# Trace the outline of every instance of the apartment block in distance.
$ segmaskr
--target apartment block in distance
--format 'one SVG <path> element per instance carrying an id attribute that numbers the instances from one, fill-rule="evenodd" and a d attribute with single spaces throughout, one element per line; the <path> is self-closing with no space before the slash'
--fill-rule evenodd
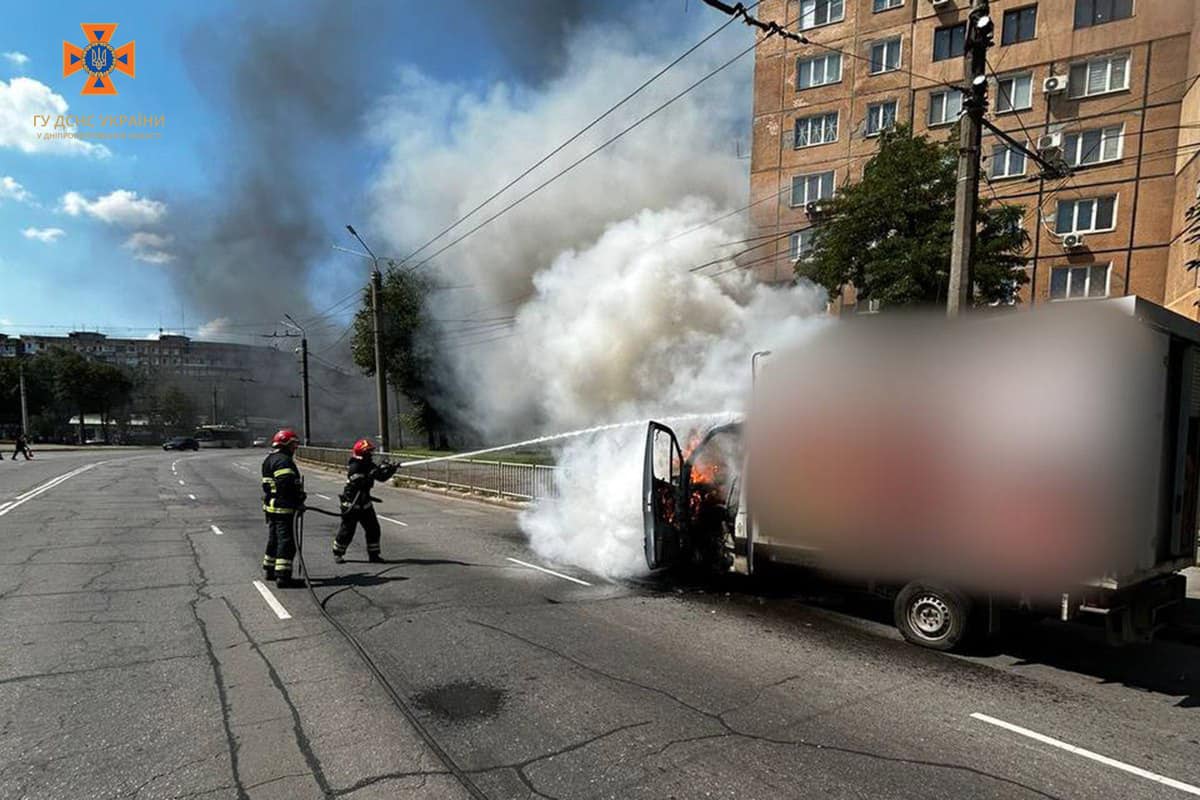
<path id="1" fill-rule="evenodd" d="M 995 200 L 1022 205 L 1030 242 L 1022 305 L 1135 294 L 1197 320 L 1200 300 L 1200 246 L 1193 240 L 1200 199 L 1200 0 L 991 0 L 996 43 L 989 51 L 989 119 L 1014 138 L 1063 158 L 1074 170 L 1068 179 L 1041 178 L 1038 165 L 985 130 L 981 190 Z M 751 180 L 751 220 L 756 234 L 779 234 L 746 265 L 767 283 L 791 280 L 795 261 L 803 258 L 818 218 L 813 205 L 860 177 L 884 130 L 900 122 L 932 137 L 949 137 L 962 108 L 961 93 L 942 84 L 963 85 L 963 47 L 970 0 L 763 0 L 756 12 L 802 33 L 813 42 L 807 46 L 773 37 L 761 41 L 756 52 Z M 842 299 L 853 309 L 852 292 Z"/>

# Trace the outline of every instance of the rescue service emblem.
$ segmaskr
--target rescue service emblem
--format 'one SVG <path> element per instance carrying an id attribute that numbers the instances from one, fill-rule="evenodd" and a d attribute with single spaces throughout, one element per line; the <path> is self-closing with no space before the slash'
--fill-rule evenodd
<path id="1" fill-rule="evenodd" d="M 114 95 L 118 94 L 112 79 L 114 71 L 135 77 L 135 41 L 114 48 L 111 42 L 117 27 L 117 23 L 85 23 L 81 25 L 87 42 L 85 48 L 63 41 L 63 77 L 68 77 L 83 69 L 87 74 L 81 95 Z"/>

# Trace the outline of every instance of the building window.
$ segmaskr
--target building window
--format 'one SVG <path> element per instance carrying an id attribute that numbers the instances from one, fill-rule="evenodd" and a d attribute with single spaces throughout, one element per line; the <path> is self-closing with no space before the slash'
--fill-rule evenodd
<path id="1" fill-rule="evenodd" d="M 937 28 L 934 33 L 933 62 L 962 56 L 965 51 L 965 43 L 966 23 Z"/>
<path id="2" fill-rule="evenodd" d="M 800 9 L 800 29 L 807 29 L 840 21 L 844 18 L 844 0 L 801 0 Z"/>
<path id="3" fill-rule="evenodd" d="M 794 137 L 794 147 L 797 149 L 805 147 L 835 142 L 838 135 L 838 112 L 834 112 L 801 118 L 795 120 Z"/>
<path id="4" fill-rule="evenodd" d="M 870 49 L 870 74 L 879 74 L 899 69 L 901 56 L 901 37 L 894 38 L 873 43 Z"/>
<path id="5" fill-rule="evenodd" d="M 902 7 L 904 0 L 873 0 L 873 12 L 877 13 L 896 8 Z"/>
<path id="6" fill-rule="evenodd" d="M 1050 300 L 1064 300 L 1108 297 L 1111 264 L 1086 266 L 1053 268 L 1051 272 Z"/>
<path id="7" fill-rule="evenodd" d="M 1075 29 L 1089 27 L 1131 17 L 1132 13 L 1133 0 L 1076 0 L 1075 9 Z"/>
<path id="8" fill-rule="evenodd" d="M 930 93 L 930 97 L 928 117 L 928 125 L 933 126 L 953 123 L 962 113 L 962 94 L 957 88 Z"/>
<path id="9" fill-rule="evenodd" d="M 797 60 L 797 89 L 801 90 L 841 82 L 842 56 L 839 52 L 813 58 Z"/>
<path id="10" fill-rule="evenodd" d="M 1000 179 L 1025 175 L 1026 156 L 1023 151 L 1005 144 L 996 144 L 992 146 L 989 175 L 992 179 Z"/>
<path id="11" fill-rule="evenodd" d="M 1104 197 L 1058 201 L 1055 230 L 1057 234 L 1083 233 L 1115 230 L 1115 217 L 1116 195 Z"/>
<path id="12" fill-rule="evenodd" d="M 1032 104 L 1032 73 L 1024 73 L 1005 76 L 997 79 L 995 105 L 997 113 L 1024 110 L 1031 108 Z"/>
<path id="13" fill-rule="evenodd" d="M 1097 58 L 1075 63 L 1070 66 L 1069 79 L 1069 96 L 1073 98 L 1085 97 L 1128 89 L 1128 78 L 1129 54 L 1125 53 Z"/>
<path id="14" fill-rule="evenodd" d="M 834 171 L 830 170 L 826 172 L 794 176 L 792 180 L 791 205 L 795 207 L 803 206 L 808 203 L 832 197 L 834 190 Z"/>
<path id="15" fill-rule="evenodd" d="M 815 228 L 808 228 L 803 230 L 793 232 L 790 236 L 789 241 L 789 259 L 794 262 L 806 258 L 812 254 Z"/>
<path id="16" fill-rule="evenodd" d="M 1122 156 L 1123 124 L 1064 134 L 1063 141 L 1064 157 L 1070 166 L 1077 167 L 1119 160 Z"/>
<path id="17" fill-rule="evenodd" d="M 896 100 L 890 100 L 879 103 L 871 104 L 867 106 L 866 136 L 874 136 L 891 129 L 895 126 L 897 114 L 898 104 Z"/>
<path id="18" fill-rule="evenodd" d="M 1026 7 L 1009 10 L 1004 12 L 1002 30 L 1002 45 L 1008 45 L 1034 39 L 1036 31 L 1036 19 L 1037 5 L 1026 6 Z"/>

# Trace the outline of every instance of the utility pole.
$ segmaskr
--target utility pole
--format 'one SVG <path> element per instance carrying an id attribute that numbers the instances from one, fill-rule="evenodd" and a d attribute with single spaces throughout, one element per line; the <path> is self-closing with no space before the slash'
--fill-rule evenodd
<path id="1" fill-rule="evenodd" d="M 29 437 L 29 431 L 26 387 L 23 368 L 23 364 L 18 363 L 19 383 L 19 388 L 21 419 L 21 429 L 23 436 Z"/>
<path id="2" fill-rule="evenodd" d="M 301 353 L 302 401 L 303 442 L 306 447 L 311 444 L 310 429 L 310 404 L 308 358 L 308 350 L 306 334 L 302 326 L 289 315 L 284 314 L 285 324 L 290 324 L 300 331 L 301 336 L 300 355 Z"/>
<path id="3" fill-rule="evenodd" d="M 965 111 L 960 123 L 960 136 L 951 259 L 947 303 L 947 316 L 953 318 L 970 305 L 974 265 L 982 131 L 987 103 L 986 54 L 993 41 L 994 25 L 990 17 L 988 0 L 972 0 L 965 37 L 964 74 L 967 85 L 964 90 L 963 103 Z"/>
<path id="4" fill-rule="evenodd" d="M 376 380 L 378 437 L 381 449 L 385 453 L 390 451 L 390 438 L 388 409 L 386 368 L 382 343 L 382 278 L 379 268 L 378 258 L 362 239 L 351 224 L 345 225 L 349 232 L 369 254 L 372 262 L 371 284 L 371 296 L 375 373 Z"/>
<path id="5" fill-rule="evenodd" d="M 218 390 L 215 382 L 212 387 L 211 412 L 210 425 L 217 425 L 217 414 L 218 410 L 217 393 Z"/>

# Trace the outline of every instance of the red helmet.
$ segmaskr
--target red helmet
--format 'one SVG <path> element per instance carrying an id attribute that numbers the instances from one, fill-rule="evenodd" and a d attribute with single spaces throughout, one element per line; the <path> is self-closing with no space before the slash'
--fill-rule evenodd
<path id="1" fill-rule="evenodd" d="M 355 457 L 360 458 L 370 454 L 376 449 L 374 445 L 368 438 L 363 438 L 356 441 L 353 446 L 352 451 Z"/>
<path id="2" fill-rule="evenodd" d="M 272 447 L 278 447 L 287 446 L 295 443 L 299 440 L 295 431 L 289 428 L 285 428 L 278 431 L 274 436 L 272 440 Z"/>

